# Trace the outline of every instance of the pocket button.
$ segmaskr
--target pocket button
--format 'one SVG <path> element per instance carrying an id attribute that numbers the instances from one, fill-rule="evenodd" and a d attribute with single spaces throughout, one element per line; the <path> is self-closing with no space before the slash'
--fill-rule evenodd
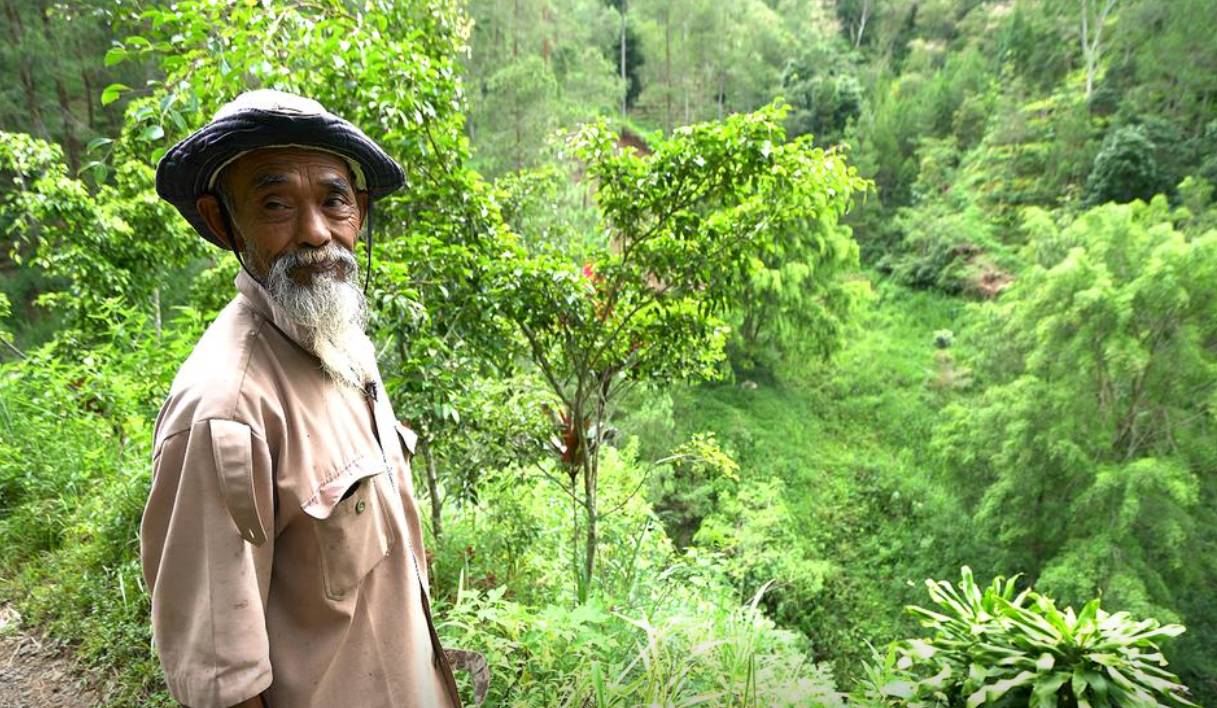
<path id="1" fill-rule="evenodd" d="M 366 507 L 366 502 L 363 500 L 359 500 L 356 505 L 355 510 L 357 514 L 362 514 Z"/>

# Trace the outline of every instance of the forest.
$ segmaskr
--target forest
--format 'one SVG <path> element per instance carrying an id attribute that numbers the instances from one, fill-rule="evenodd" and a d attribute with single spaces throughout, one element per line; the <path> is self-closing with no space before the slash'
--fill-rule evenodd
<path id="1" fill-rule="evenodd" d="M 392 408 L 420 437 L 412 468 L 424 522 L 437 630 L 445 643 L 485 657 L 489 686 L 457 672 L 466 704 L 529 706 L 1217 705 L 1217 4 L 1206 0 L 121 0 L 4 0 L 0 130 L 0 602 L 27 633 L 59 647 L 105 706 L 173 706 L 153 647 L 137 532 L 150 485 L 154 420 L 178 368 L 233 292 L 237 260 L 203 241 L 153 187 L 159 158 L 243 89 L 276 88 L 310 96 L 367 132 L 405 168 L 406 188 L 377 204 L 369 325 Z"/>

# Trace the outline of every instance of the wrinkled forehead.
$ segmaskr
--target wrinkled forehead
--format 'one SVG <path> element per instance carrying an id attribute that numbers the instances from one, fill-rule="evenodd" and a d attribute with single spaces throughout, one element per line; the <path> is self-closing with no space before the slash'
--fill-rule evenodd
<path id="1" fill-rule="evenodd" d="M 237 186 L 254 187 L 291 181 L 292 175 L 307 171 L 317 177 L 343 180 L 354 192 L 366 189 L 360 167 L 345 156 L 325 150 L 312 147 L 292 146 L 274 146 L 255 149 L 238 154 L 222 165 L 214 172 L 210 182 L 211 187 L 223 183 L 230 188 Z"/>

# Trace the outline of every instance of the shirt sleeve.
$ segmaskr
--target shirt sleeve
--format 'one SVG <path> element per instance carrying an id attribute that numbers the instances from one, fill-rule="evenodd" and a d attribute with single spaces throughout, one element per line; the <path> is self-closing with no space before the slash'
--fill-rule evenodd
<path id="1" fill-rule="evenodd" d="M 274 545 L 274 479 L 267 443 L 243 423 L 225 420 L 204 420 L 162 441 L 154 459 L 152 486 L 140 529 L 143 573 L 151 597 L 153 638 L 172 696 L 190 708 L 227 708 L 267 690 L 272 680 L 265 615 Z"/>

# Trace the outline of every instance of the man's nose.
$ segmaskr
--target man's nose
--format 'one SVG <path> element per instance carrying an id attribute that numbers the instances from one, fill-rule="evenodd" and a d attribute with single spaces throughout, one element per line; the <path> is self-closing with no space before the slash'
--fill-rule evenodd
<path id="1" fill-rule="evenodd" d="M 326 245 L 332 240 L 332 236 L 328 221 L 320 208 L 316 206 L 310 206 L 299 211 L 297 240 L 298 244 L 305 244 L 316 247 L 322 247 Z"/>

